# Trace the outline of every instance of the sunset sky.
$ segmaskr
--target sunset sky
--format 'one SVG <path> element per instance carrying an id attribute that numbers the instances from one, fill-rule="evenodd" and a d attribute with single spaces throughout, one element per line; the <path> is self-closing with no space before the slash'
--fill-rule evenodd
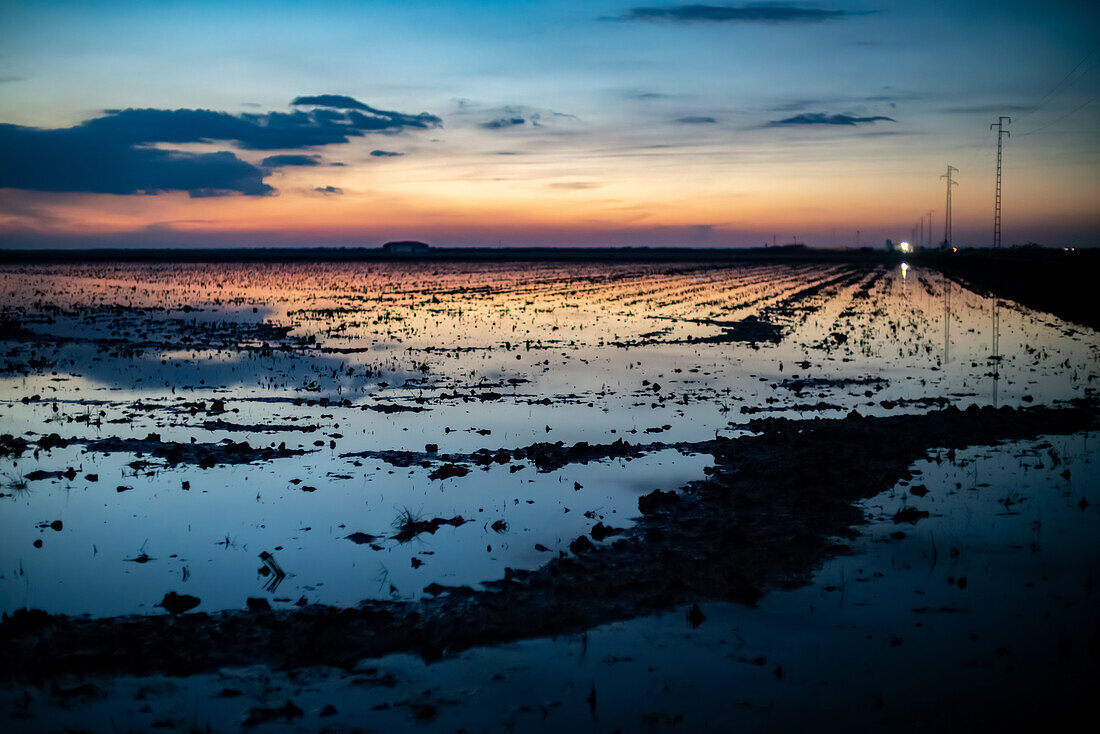
<path id="1" fill-rule="evenodd" d="M 748 246 L 795 239 L 817 246 L 852 246 L 859 228 L 865 245 L 908 236 L 922 214 L 932 209 L 937 241 L 943 237 L 944 167 L 957 166 L 954 239 L 961 245 L 987 246 L 991 238 L 997 115 L 1013 117 L 1005 149 L 1004 242 L 1084 246 L 1097 244 L 1100 210 L 1100 6 L 1095 1 L 867 0 L 699 5 L 597 0 L 590 2 L 478 0 L 319 2 L 0 2 L 0 247 L 305 245 L 374 246 L 391 239 L 421 239 L 437 245 L 634 245 Z"/>

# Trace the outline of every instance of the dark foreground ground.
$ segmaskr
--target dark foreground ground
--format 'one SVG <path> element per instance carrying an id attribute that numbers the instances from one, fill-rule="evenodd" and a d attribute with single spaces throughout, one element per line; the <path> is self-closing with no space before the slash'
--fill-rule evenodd
<path id="1" fill-rule="evenodd" d="M 261 663 L 279 671 L 329 667 L 351 671 L 363 660 L 407 651 L 433 662 L 470 648 L 582 631 L 607 623 L 692 604 L 686 616 L 692 626 L 706 619 L 697 605 L 723 601 L 752 606 L 771 590 L 795 588 L 806 583 L 826 558 L 841 554 L 865 516 L 857 504 L 911 477 L 909 468 L 933 449 L 949 451 L 1041 436 L 1078 433 L 1096 428 L 1098 414 L 1094 405 L 1077 404 L 1058 408 L 946 410 L 925 415 L 867 418 L 854 413 L 841 420 L 766 419 L 752 423 L 759 435 L 706 442 L 696 448 L 714 455 L 715 466 L 709 477 L 676 493 L 658 491 L 639 499 L 640 522 L 628 530 L 596 527 L 592 535 L 620 534 L 614 543 L 597 547 L 582 535 L 566 553 L 532 572 L 511 572 L 480 590 L 432 585 L 431 597 L 417 602 L 367 602 L 351 610 L 312 605 L 293 611 L 267 611 L 89 619 L 20 612 L 0 623 L 0 676 L 10 685 L 41 685 L 76 675 L 193 674 Z M 1014 716 L 1057 722 L 1078 708 L 1090 683 L 1084 678 L 1080 690 L 1030 690 L 1034 701 L 1057 702 L 1058 709 L 1008 707 Z M 1100 608 L 1092 601 L 1095 626 L 1066 631 L 1066 649 L 1076 649 L 1094 683 L 1100 657 Z M 908 528 L 928 516 L 916 491 L 912 501 L 893 517 L 899 528 Z M 593 458 L 623 451 L 622 445 L 567 447 Z M 293 710 L 278 711 L 271 717 L 292 719 Z M 1003 712 L 989 712 L 989 722 L 1001 721 Z"/>

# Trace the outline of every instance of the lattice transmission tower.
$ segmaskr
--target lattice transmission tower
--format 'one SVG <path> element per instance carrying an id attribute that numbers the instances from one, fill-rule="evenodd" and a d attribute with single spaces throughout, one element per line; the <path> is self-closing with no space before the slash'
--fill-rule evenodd
<path id="1" fill-rule="evenodd" d="M 994 220 L 993 249 L 999 249 L 1001 245 L 1001 222 L 1002 200 L 1002 162 L 1003 136 L 1010 136 L 1010 132 L 1003 127 L 1011 123 L 1011 118 L 1006 116 L 1000 116 L 998 122 L 990 125 L 991 130 L 995 128 L 997 132 L 997 151 Z"/>
<path id="2" fill-rule="evenodd" d="M 952 187 L 958 185 L 958 182 L 953 180 L 952 173 L 958 173 L 958 169 L 951 165 L 947 165 L 946 173 L 939 178 L 946 179 L 945 233 L 943 245 L 945 249 L 952 247 Z"/>

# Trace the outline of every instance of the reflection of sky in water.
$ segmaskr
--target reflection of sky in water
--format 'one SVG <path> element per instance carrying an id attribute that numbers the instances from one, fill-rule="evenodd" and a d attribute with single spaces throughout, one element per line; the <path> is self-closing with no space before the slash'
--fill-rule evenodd
<path id="1" fill-rule="evenodd" d="M 523 446 L 536 441 L 698 441 L 736 432 L 747 420 L 764 415 L 835 417 L 853 409 L 873 415 L 930 408 L 904 400 L 945 399 L 961 406 L 992 401 L 991 299 L 952 286 L 949 361 L 945 364 L 943 278 L 919 269 L 861 273 L 834 266 L 754 266 L 711 270 L 665 265 L 322 265 L 28 267 L 0 273 L 0 308 L 32 331 L 74 341 L 4 341 L 0 365 L 37 367 L 0 373 L 0 400 L 5 432 L 129 438 L 158 433 L 164 441 L 239 441 L 310 449 L 305 457 L 206 470 L 178 467 L 135 478 L 128 455 L 83 455 L 77 446 L 0 461 L 5 506 L 0 585 L 5 605 L 110 613 L 145 610 L 169 587 L 201 596 L 206 609 L 238 606 L 261 591 L 257 554 L 269 549 L 293 575 L 274 596 L 344 604 L 388 594 L 390 582 L 407 598 L 432 581 L 471 584 L 501 575 L 504 567 L 532 567 L 544 562 L 535 542 L 557 550 L 605 514 L 609 524 L 628 525 L 638 494 L 658 487 L 671 489 L 699 476 L 707 460 L 666 451 L 631 462 L 569 466 L 548 475 L 499 467 L 441 483 L 427 480 L 427 471 L 339 457 L 342 453 L 439 446 L 440 453 Z M 1100 338 L 1049 316 L 1008 304 L 1001 309 L 998 399 L 1003 404 L 1043 403 L 1094 394 Z M 341 539 L 354 531 L 386 535 L 398 511 L 406 507 L 429 518 L 460 514 L 474 521 L 401 547 L 388 541 L 381 552 Z M 689 343 L 722 331 L 704 320 L 731 322 L 756 315 L 783 326 L 780 344 Z M 14 491 L 21 475 L 69 468 L 101 474 L 98 483 L 41 480 Z M 817 384 L 795 393 L 784 380 L 881 377 L 873 384 Z M 192 413 L 183 402 L 224 398 L 224 414 Z M 65 530 L 40 534 L 34 523 L 63 519 Z M 816 284 L 825 286 L 801 301 L 791 295 Z M 368 408 L 398 405 L 421 412 L 382 412 Z M 319 490 L 307 494 L 288 482 L 294 477 Z M 510 524 L 504 535 L 487 528 L 498 518 Z M 156 561 L 128 564 L 143 549 Z M 313 423 L 315 433 L 292 430 Z"/>
<path id="2" fill-rule="evenodd" d="M 64 268 L 85 277 L 49 277 L 47 268 L 5 277 L 5 307 L 48 301 L 60 307 L 51 324 L 27 323 L 36 332 L 95 338 L 107 335 L 140 344 L 164 345 L 131 356 L 106 353 L 90 343 L 63 345 L 54 368 L 62 378 L 74 372 L 83 377 L 48 385 L 59 398 L 105 386 L 154 393 L 164 386 L 201 390 L 227 386 L 244 395 L 319 389 L 320 394 L 370 392 L 377 385 L 363 370 L 388 372 L 391 389 L 421 375 L 416 368 L 427 365 L 426 385 L 443 389 L 516 378 L 532 380 L 522 393 L 578 393 L 606 407 L 624 392 L 661 373 L 670 390 L 705 393 L 729 390 L 730 400 L 761 400 L 759 378 L 883 375 L 893 380 L 886 398 L 935 396 L 965 389 L 984 401 L 990 393 L 991 300 L 953 287 L 951 362 L 944 367 L 944 314 L 941 278 L 921 270 L 902 280 L 899 269 L 874 282 L 869 298 L 853 301 L 855 282 L 795 304 L 791 312 L 770 316 L 789 329 L 785 341 L 756 350 L 744 344 L 615 347 L 647 339 L 666 342 L 718 333 L 719 328 L 687 319 L 738 320 L 779 304 L 794 291 L 846 272 L 836 267 L 761 266 L 699 271 L 669 266 L 519 266 L 509 268 L 449 265 L 353 266 L 135 266 L 105 273 L 96 268 Z M 1037 400 L 1060 398 L 1078 393 L 1096 352 L 1095 334 L 1066 335 L 1054 318 L 1002 308 L 1000 396 L 1010 402 L 1038 389 Z M 264 322 L 292 327 L 289 351 L 258 357 L 253 349 L 216 355 L 224 341 L 209 326 L 222 320 L 245 327 Z M 108 304 L 176 309 L 166 312 L 113 313 Z M 211 348 L 192 353 L 177 342 L 186 334 Z M 7 381 L 2 392 L 22 398 L 21 387 Z M 317 346 L 302 347 L 294 338 L 316 336 Z M 834 331 L 849 335 L 844 345 L 828 341 Z M 812 313 L 799 312 L 806 304 L 820 308 Z M 804 358 L 812 364 L 803 371 L 796 366 Z"/>
<path id="3" fill-rule="evenodd" d="M 1059 437 L 958 451 L 953 462 L 942 451 L 915 465 L 915 477 L 861 504 L 873 518 L 854 542 L 854 553 L 827 561 L 808 587 L 765 595 L 757 609 L 699 600 L 706 620 L 693 630 L 683 610 L 600 626 L 586 632 L 466 651 L 430 664 L 405 653 L 363 662 L 357 671 L 297 670 L 291 676 L 256 665 L 183 678 L 159 676 L 94 681 L 115 695 L 69 708 L 55 707 L 45 691 L 12 689 L 4 701 L 30 694 L 40 727 L 58 730 L 93 720 L 140 728 L 168 716 L 193 723 L 241 721 L 254 706 L 280 707 L 289 698 L 304 711 L 303 719 L 265 723 L 264 730 L 291 731 L 321 721 L 337 729 L 368 724 L 380 731 L 564 731 L 788 730 L 824 727 L 829 730 L 912 730 L 915 722 L 941 730 L 963 730 L 1010 722 L 1023 709 L 1049 716 L 1051 695 L 1087 702 L 1095 666 L 1088 652 L 1098 607 L 1090 586 L 1100 572 L 1100 550 L 1094 540 L 1100 529 L 1100 448 L 1084 436 Z M 913 527 L 888 519 L 906 504 L 932 512 Z M 436 718 L 416 721 L 410 702 L 436 706 Z M 224 687 L 242 691 L 240 698 L 218 696 Z M 330 719 L 315 718 L 329 704 L 337 711 Z M 908 493 L 918 484 L 929 490 L 921 499 Z M 594 714 L 587 699 L 594 686 L 597 694 Z"/>
<path id="4" fill-rule="evenodd" d="M 111 615 L 147 611 L 169 590 L 185 588 L 204 599 L 203 610 L 243 607 L 247 597 L 262 595 L 268 579 L 258 574 L 260 552 L 271 552 L 289 576 L 275 589 L 275 598 L 353 605 L 364 598 L 417 597 L 431 581 L 449 585 L 473 585 L 503 576 L 505 567 L 538 567 L 600 521 L 622 528 L 637 514 L 637 496 L 655 488 L 675 489 L 700 476 L 710 456 L 684 457 L 672 450 L 628 461 L 606 462 L 541 474 L 530 467 L 512 474 L 505 465 L 442 481 L 428 481 L 425 468 L 395 468 L 379 461 L 361 460 L 362 468 L 325 450 L 302 461 L 280 460 L 264 466 L 223 467 L 199 472 L 167 470 L 152 476 L 137 476 L 126 465 L 132 458 L 119 453 L 97 462 L 71 448 L 66 462 L 99 475 L 99 483 L 37 482 L 7 501 L 4 524 L 9 530 L 0 541 L 0 555 L 17 564 L 0 582 L 7 610 L 29 605 L 72 614 Z M 461 516 L 470 521 L 457 528 L 446 526 L 405 543 L 393 540 L 395 519 L 406 508 L 426 518 Z M 379 551 L 346 538 L 357 531 L 378 536 Z M 36 526 L 57 519 L 64 523 L 61 533 Z M 144 553 L 156 560 L 143 563 L 128 561 Z M 499 533 L 490 526 L 500 520 L 508 526 Z M 31 547 L 35 538 L 45 541 L 41 550 Z M 302 491 L 292 478 L 316 491 Z M 191 489 L 180 489 L 186 477 Z M 412 568 L 413 557 L 424 566 Z"/>

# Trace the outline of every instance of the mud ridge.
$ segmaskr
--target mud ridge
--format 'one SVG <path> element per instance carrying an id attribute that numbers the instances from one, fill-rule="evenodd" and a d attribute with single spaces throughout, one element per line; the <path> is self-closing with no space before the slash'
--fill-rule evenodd
<path id="1" fill-rule="evenodd" d="M 288 448 L 283 443 L 278 447 L 253 447 L 247 441 L 237 442 L 227 439 L 217 443 L 186 443 L 162 441 L 158 434 L 150 433 L 145 439 L 112 437 L 102 439 L 64 438 L 56 434 L 50 434 L 38 440 L 39 449 L 63 448 L 71 444 L 84 445 L 86 451 L 97 453 L 131 453 L 140 457 L 151 456 L 163 460 L 169 465 L 195 464 L 202 468 L 208 468 L 220 464 L 238 464 L 269 461 L 278 458 L 303 455 L 310 452 L 305 450 Z"/>

